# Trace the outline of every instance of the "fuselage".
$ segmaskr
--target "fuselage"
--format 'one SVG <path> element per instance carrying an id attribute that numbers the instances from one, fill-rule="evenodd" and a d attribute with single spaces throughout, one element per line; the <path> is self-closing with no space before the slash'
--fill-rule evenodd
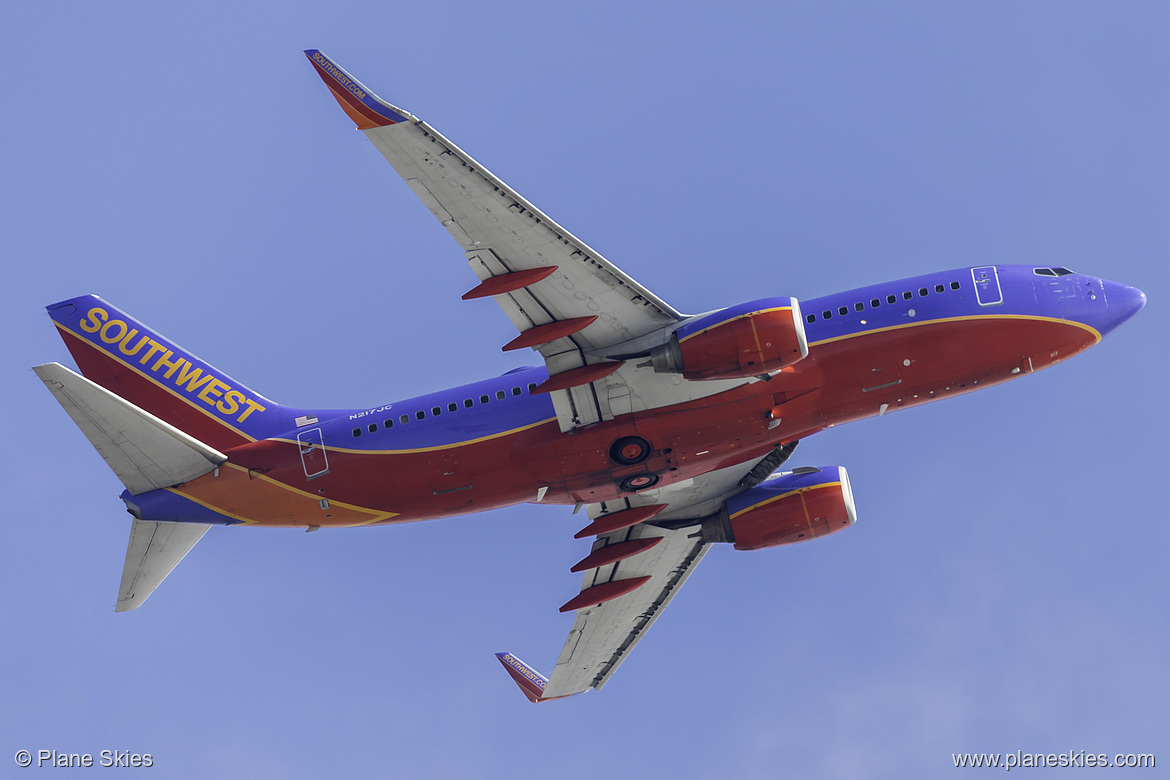
<path id="1" fill-rule="evenodd" d="M 810 351 L 806 358 L 768 377 L 682 404 L 622 414 L 604 422 L 562 434 L 549 395 L 531 392 L 548 377 L 545 368 L 520 368 L 498 377 L 369 409 L 321 413 L 317 421 L 272 438 L 246 443 L 225 451 L 230 460 L 215 472 L 171 489 L 126 498 L 144 519 L 307 527 L 342 526 L 422 520 L 528 502 L 565 503 L 608 501 L 626 495 L 618 485 L 630 476 L 652 474 L 660 487 L 765 455 L 774 448 L 829 427 L 987 387 L 1053 365 L 1093 345 L 1143 307 L 1146 297 L 1136 288 L 1061 269 L 1001 265 L 956 269 L 800 301 Z M 654 451 L 646 461 L 624 467 L 609 456 L 611 444 L 625 435 L 649 440 Z"/>

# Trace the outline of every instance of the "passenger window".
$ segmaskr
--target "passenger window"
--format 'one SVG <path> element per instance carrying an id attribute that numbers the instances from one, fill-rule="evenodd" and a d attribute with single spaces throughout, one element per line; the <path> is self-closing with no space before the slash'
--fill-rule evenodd
<path id="1" fill-rule="evenodd" d="M 537 385 L 536 383 L 530 383 L 527 385 L 527 389 L 530 393 L 536 389 Z"/>
<path id="2" fill-rule="evenodd" d="M 876 308 L 880 307 L 880 299 L 876 298 L 875 298 L 870 301 L 870 305 L 872 308 Z"/>
<path id="3" fill-rule="evenodd" d="M 378 427 L 376 423 L 372 423 L 367 426 L 367 427 L 370 433 L 375 433 L 378 429 Z"/>
<path id="4" fill-rule="evenodd" d="M 888 295 L 886 300 L 888 304 L 892 304 L 896 303 L 897 298 L 895 297 L 897 296 L 890 294 L 892 295 Z"/>
<path id="5" fill-rule="evenodd" d="M 470 398 L 466 398 L 468 399 L 464 399 L 463 404 L 465 408 L 473 408 L 474 404 L 473 400 Z"/>
<path id="6" fill-rule="evenodd" d="M 864 304 L 859 302 L 855 303 L 854 307 L 857 312 L 861 312 L 864 311 Z"/>
<path id="7" fill-rule="evenodd" d="M 936 293 L 941 293 L 945 292 L 945 288 L 944 285 L 940 284 L 936 284 L 934 289 Z"/>
<path id="8" fill-rule="evenodd" d="M 902 295 L 903 299 L 908 301 L 912 300 L 913 296 L 912 292 L 908 291 L 904 291 Z"/>
<path id="9" fill-rule="evenodd" d="M 409 415 L 404 414 L 400 416 L 399 420 L 400 424 L 406 424 L 408 423 L 410 418 Z"/>
<path id="10" fill-rule="evenodd" d="M 449 412 L 453 412 L 457 411 L 458 407 L 457 403 L 452 402 L 448 404 L 448 410 Z"/>
<path id="11" fill-rule="evenodd" d="M 959 290 L 960 288 L 960 283 L 957 281 L 952 281 L 950 284 L 951 289 L 954 290 Z"/>
<path id="12" fill-rule="evenodd" d="M 425 419 L 425 411 L 421 410 L 416 412 L 416 419 L 421 421 Z"/>
<path id="13" fill-rule="evenodd" d="M 496 391 L 495 395 L 497 400 L 503 400 L 507 397 L 506 396 L 505 392 L 501 390 L 502 391 Z"/>
<path id="14" fill-rule="evenodd" d="M 360 428 L 353 428 L 352 433 L 353 437 L 356 438 L 360 437 L 362 432 Z"/>
<path id="15" fill-rule="evenodd" d="M 842 307 L 839 307 L 838 312 L 841 316 L 846 316 L 848 313 L 848 307 L 844 306 L 840 306 Z"/>
<path id="16" fill-rule="evenodd" d="M 432 415 L 436 417 L 441 415 L 442 411 L 441 407 L 437 406 L 431 408 Z"/>
<path id="17" fill-rule="evenodd" d="M 920 288 L 918 292 L 920 297 L 926 297 L 928 294 L 928 288 L 924 287 Z"/>
<path id="18" fill-rule="evenodd" d="M 806 316 L 806 322 L 810 323 L 810 324 L 815 322 L 816 320 L 816 315 L 814 314 L 809 314 L 807 315 Z"/>
<path id="19" fill-rule="evenodd" d="M 821 315 L 822 319 L 828 320 L 832 318 L 832 312 L 828 310 L 824 310 Z"/>
<path id="20" fill-rule="evenodd" d="M 481 395 L 479 400 L 481 404 L 485 404 L 489 403 L 490 399 L 489 395 L 484 394 L 486 395 Z"/>
<path id="21" fill-rule="evenodd" d="M 388 418 L 383 421 L 383 426 L 388 429 L 393 427 L 394 423 L 393 418 Z"/>
<path id="22" fill-rule="evenodd" d="M 512 390 L 512 395 L 515 396 L 519 396 L 523 393 L 520 387 L 513 387 Z"/>

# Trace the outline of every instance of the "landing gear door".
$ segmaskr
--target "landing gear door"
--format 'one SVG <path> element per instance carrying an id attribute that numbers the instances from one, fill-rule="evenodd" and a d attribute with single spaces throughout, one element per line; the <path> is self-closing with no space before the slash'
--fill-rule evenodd
<path id="1" fill-rule="evenodd" d="M 323 442 L 323 436 L 320 427 L 298 432 L 297 439 L 303 467 L 307 479 L 311 480 L 329 473 L 329 469 L 326 452 Z"/>
<path id="2" fill-rule="evenodd" d="M 997 272 L 995 266 L 973 267 L 971 271 L 978 301 L 981 306 L 990 306 L 1002 304 L 1003 298 Z"/>

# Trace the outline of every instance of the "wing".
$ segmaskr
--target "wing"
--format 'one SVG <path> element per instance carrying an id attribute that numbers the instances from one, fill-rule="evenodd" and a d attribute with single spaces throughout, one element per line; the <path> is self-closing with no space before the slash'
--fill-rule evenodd
<path id="1" fill-rule="evenodd" d="M 661 342 L 687 318 L 547 216 L 424 121 L 386 103 L 316 49 L 305 53 L 341 106 L 460 245 L 481 283 L 463 298 L 494 297 L 521 334 L 503 349 L 536 348 L 543 355 L 551 378 L 538 392 L 550 392 L 563 430 L 612 418 L 630 409 L 653 408 L 720 392 L 743 381 L 690 383 L 607 358 L 609 354 L 634 352 Z"/>
<path id="2" fill-rule="evenodd" d="M 658 490 L 645 491 L 613 503 L 586 505 L 592 522 L 578 536 L 599 532 L 589 555 L 572 569 L 585 572 L 581 592 L 562 607 L 562 611 L 576 610 L 576 617 L 553 671 L 547 679 L 510 653 L 496 654 L 531 701 L 544 701 L 602 688 L 661 613 L 706 553 L 709 545 L 703 541 L 697 525 L 702 518 L 715 512 L 728 497 L 748 488 L 760 466 L 771 472 L 772 455 L 761 461 L 749 461 Z"/>
<path id="3" fill-rule="evenodd" d="M 132 525 L 116 608 L 118 612 L 133 610 L 141 606 L 159 585 L 212 526 L 203 524 L 145 521 L 135 518 Z"/>

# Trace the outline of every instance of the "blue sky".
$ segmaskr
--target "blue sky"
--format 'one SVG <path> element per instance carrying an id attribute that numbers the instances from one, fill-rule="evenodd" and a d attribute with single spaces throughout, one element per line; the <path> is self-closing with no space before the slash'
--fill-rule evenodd
<path id="1" fill-rule="evenodd" d="M 5 4 L 7 76 L 0 85 L 0 252 L 8 278 L 1 392 L 9 421 L 0 566 L 0 767 L 19 749 L 151 752 L 160 777 L 462 776 L 938 777 L 956 752 L 1151 752 L 1170 763 L 1165 479 L 1170 171 L 1170 9 L 1163 3 L 720 3 L 702 7 L 601 2 L 575 6 L 455 2 L 438 5 L 381 3 Z M 139 612 L 112 613 L 128 530 L 118 483 L 28 368 L 49 360 L 72 364 L 42 306 L 81 293 L 99 294 L 273 399 L 302 406 L 369 406 L 504 372 L 519 360 L 498 350 L 514 331 L 492 302 L 458 300 L 474 282 L 455 244 L 335 105 L 300 50 L 318 46 L 386 99 L 427 120 L 558 221 L 680 310 L 703 311 L 766 295 L 808 297 L 939 269 L 1000 262 L 1065 265 L 1144 288 L 1147 310 L 1087 354 L 1016 383 L 825 433 L 800 445 L 795 461 L 848 467 L 861 519 L 855 528 L 817 543 L 751 553 L 716 548 L 603 693 L 532 707 L 491 656 L 504 648 L 550 670 L 571 620 L 556 609 L 580 584 L 568 569 L 587 549 L 567 508 L 527 506 L 413 526 L 316 533 L 238 528 L 213 530 Z"/>

